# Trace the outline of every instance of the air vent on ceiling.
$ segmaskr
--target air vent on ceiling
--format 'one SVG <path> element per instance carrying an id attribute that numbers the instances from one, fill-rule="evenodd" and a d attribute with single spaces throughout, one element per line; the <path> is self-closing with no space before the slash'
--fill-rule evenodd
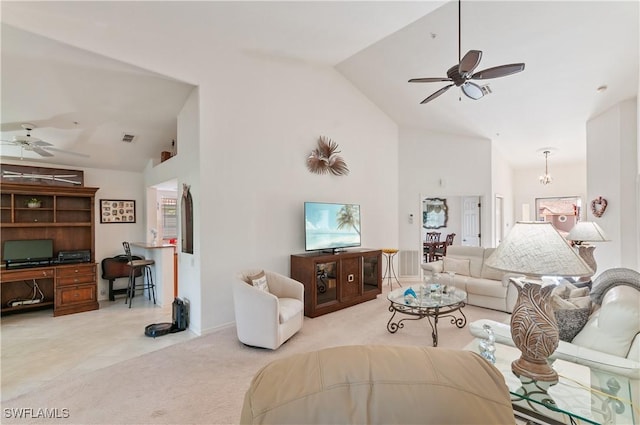
<path id="1" fill-rule="evenodd" d="M 134 134 L 128 133 L 123 133 L 122 136 L 121 141 L 124 142 L 129 143 L 133 142 L 136 136 Z"/>

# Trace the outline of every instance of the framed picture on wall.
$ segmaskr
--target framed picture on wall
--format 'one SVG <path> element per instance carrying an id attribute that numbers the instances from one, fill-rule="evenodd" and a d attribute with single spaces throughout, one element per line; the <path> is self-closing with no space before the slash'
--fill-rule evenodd
<path id="1" fill-rule="evenodd" d="M 100 199 L 100 223 L 135 223 L 136 221 L 135 200 L 124 200 Z"/>

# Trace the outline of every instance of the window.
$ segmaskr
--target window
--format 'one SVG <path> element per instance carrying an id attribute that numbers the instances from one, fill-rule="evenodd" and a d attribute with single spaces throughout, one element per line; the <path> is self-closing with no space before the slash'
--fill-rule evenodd
<path id="1" fill-rule="evenodd" d="M 163 239 L 168 239 L 177 238 L 177 200 L 174 198 L 170 198 L 162 197 L 161 200 L 162 228 Z"/>
<path id="2" fill-rule="evenodd" d="M 536 217 L 537 221 L 544 221 L 551 222 L 561 234 L 566 235 L 575 225 L 579 221 L 581 212 L 581 198 L 576 197 L 562 197 L 536 198 Z"/>

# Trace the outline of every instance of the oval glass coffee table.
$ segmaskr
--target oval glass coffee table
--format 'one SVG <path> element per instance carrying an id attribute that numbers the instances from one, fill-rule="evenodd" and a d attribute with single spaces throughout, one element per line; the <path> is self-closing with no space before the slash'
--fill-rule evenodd
<path id="1" fill-rule="evenodd" d="M 389 292 L 387 297 L 390 302 L 389 311 L 393 313 L 387 324 L 387 328 L 390 333 L 395 333 L 399 329 L 404 327 L 404 320 L 419 320 L 426 317 L 432 329 L 432 334 L 433 346 L 437 348 L 438 342 L 438 332 L 437 327 L 439 319 L 445 317 L 451 317 L 451 324 L 455 324 L 459 328 L 463 328 L 466 324 L 467 320 L 465 315 L 463 314 L 462 309 L 466 304 L 467 293 L 459 288 L 441 293 L 437 292 L 429 292 L 427 295 L 424 290 L 421 291 L 422 284 L 417 284 L 409 287 L 416 295 L 415 297 L 405 297 L 405 293 L 409 288 L 400 288 Z M 393 322 L 398 312 L 400 315 L 397 321 Z"/>

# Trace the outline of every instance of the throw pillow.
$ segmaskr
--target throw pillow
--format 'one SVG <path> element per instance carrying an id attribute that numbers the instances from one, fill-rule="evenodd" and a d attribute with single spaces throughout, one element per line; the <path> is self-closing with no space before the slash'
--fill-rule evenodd
<path id="1" fill-rule="evenodd" d="M 576 288 L 575 286 L 570 283 L 567 282 L 559 284 L 553 291 L 552 293 L 564 299 L 568 298 L 571 290 Z"/>
<path id="2" fill-rule="evenodd" d="M 564 283 L 555 288 L 551 296 L 550 302 L 558 325 L 560 340 L 570 342 L 582 329 L 586 324 L 591 313 L 591 301 L 588 295 L 588 288 L 577 288 L 570 283 Z"/>
<path id="3" fill-rule="evenodd" d="M 570 290 L 568 298 L 572 298 L 570 299 L 581 297 L 588 297 L 590 293 L 590 291 L 588 287 L 582 287 L 584 288 L 580 288 L 572 289 Z"/>
<path id="4" fill-rule="evenodd" d="M 583 328 L 586 324 L 589 318 L 591 310 L 590 308 L 575 308 L 573 309 L 560 309 L 554 311 L 559 330 L 559 336 L 561 341 L 571 342 L 574 338 Z"/>
<path id="5" fill-rule="evenodd" d="M 459 275 L 470 276 L 470 259 L 457 259 L 444 256 L 443 259 L 443 272 L 453 272 Z"/>
<path id="6" fill-rule="evenodd" d="M 555 311 L 560 310 L 575 309 L 576 307 L 575 305 L 570 302 L 566 299 L 556 294 L 552 294 L 551 299 L 551 305 L 553 310 Z"/>
<path id="7" fill-rule="evenodd" d="M 265 274 L 264 271 L 262 271 L 254 275 L 248 276 L 248 278 L 254 287 L 269 293 L 269 289 L 267 279 Z"/>

